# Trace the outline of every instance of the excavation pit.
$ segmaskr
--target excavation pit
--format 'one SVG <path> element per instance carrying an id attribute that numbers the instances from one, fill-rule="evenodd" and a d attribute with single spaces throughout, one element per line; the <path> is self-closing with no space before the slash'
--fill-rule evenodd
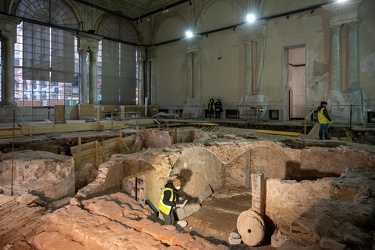
<path id="1" fill-rule="evenodd" d="M 162 134 L 167 137 L 162 140 L 164 145 L 168 136 L 171 144 L 163 148 L 142 146 L 138 152 L 129 154 L 115 154 L 99 165 L 96 179 L 75 193 L 75 200 L 82 201 L 103 195 L 119 192 L 125 192 L 133 199 L 142 204 L 148 202 L 157 208 L 161 191 L 167 181 L 179 176 L 182 181 L 181 194 L 190 200 L 196 200 L 202 207 L 182 219 L 187 221 L 188 225 L 185 230 L 205 237 L 209 237 L 228 244 L 228 236 L 238 230 L 237 219 L 241 213 L 252 209 L 252 188 L 250 174 L 263 173 L 265 179 L 263 217 L 265 224 L 265 238 L 258 245 L 271 244 L 276 247 L 291 241 L 301 245 L 304 233 L 297 233 L 306 221 L 301 221 L 301 216 L 312 211 L 317 211 L 314 206 L 332 206 L 345 200 L 346 204 L 360 199 L 370 215 L 375 213 L 367 208 L 372 201 L 367 194 L 372 190 L 375 161 L 371 154 L 363 150 L 356 150 L 341 143 L 335 147 L 305 147 L 301 149 L 291 148 L 286 142 L 293 143 L 293 141 L 274 142 L 265 140 L 248 139 L 234 134 L 218 133 L 209 133 L 197 130 L 178 131 L 177 137 L 173 130 Z M 328 234 L 320 236 L 308 244 L 324 244 L 325 237 L 334 237 Z M 371 227 L 371 223 L 362 226 L 352 222 L 360 231 Z M 251 234 L 255 232 L 252 228 L 246 228 L 246 234 Z M 342 186 L 338 186 L 341 181 L 353 184 Z M 340 244 L 346 244 L 344 239 L 335 239 Z M 159 135 L 159 133 L 148 132 L 149 135 Z M 308 228 L 313 234 L 316 228 Z M 352 215 L 345 210 L 346 216 Z M 323 223 L 328 220 L 318 220 Z M 297 228 L 293 232 L 290 228 Z M 369 242 L 364 238 L 364 242 Z"/>

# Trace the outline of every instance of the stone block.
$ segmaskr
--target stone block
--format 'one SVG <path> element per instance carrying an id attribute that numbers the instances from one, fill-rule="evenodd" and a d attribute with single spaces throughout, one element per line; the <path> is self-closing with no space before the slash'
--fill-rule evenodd
<path id="1" fill-rule="evenodd" d="M 346 248 L 346 246 L 345 245 L 338 242 L 333 239 L 326 237 L 324 237 L 320 240 L 319 245 L 320 247 L 324 249 L 339 250 L 345 250 Z"/>
<path id="2" fill-rule="evenodd" d="M 211 193 L 213 193 L 211 188 L 208 184 L 205 188 L 200 191 L 197 195 L 197 197 L 200 203 L 201 203 L 207 198 L 213 194 Z"/>
<path id="3" fill-rule="evenodd" d="M 181 220 L 187 217 L 200 210 L 201 209 L 201 205 L 196 201 L 194 203 L 193 199 L 192 201 L 188 201 L 185 206 L 181 208 L 177 208 L 176 211 L 177 216 L 179 220 Z"/>

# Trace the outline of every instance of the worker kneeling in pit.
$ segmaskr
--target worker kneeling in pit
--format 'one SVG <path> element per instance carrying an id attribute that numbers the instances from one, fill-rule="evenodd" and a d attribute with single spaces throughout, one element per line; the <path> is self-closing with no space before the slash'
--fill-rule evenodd
<path id="1" fill-rule="evenodd" d="M 177 208 L 181 206 L 179 204 L 183 203 L 184 199 L 178 195 L 178 191 L 181 187 L 181 180 L 177 178 L 172 181 L 167 183 L 162 191 L 159 204 L 159 209 L 167 225 L 173 225 L 175 221 L 173 209 Z"/>

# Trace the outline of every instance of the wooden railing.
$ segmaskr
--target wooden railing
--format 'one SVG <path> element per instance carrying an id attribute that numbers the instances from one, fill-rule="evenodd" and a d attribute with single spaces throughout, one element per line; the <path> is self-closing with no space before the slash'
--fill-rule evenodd
<path id="1" fill-rule="evenodd" d="M 304 122 L 303 120 L 304 126 L 304 133 L 306 136 L 307 132 L 307 119 L 315 112 L 314 108 L 309 114 L 304 117 Z M 314 126 L 314 119 L 312 119 L 313 124 Z"/>
<path id="2" fill-rule="evenodd" d="M 128 136 L 123 139 L 121 132 L 119 137 L 106 140 L 100 142 L 96 140 L 85 144 L 81 144 L 81 137 L 78 138 L 78 145 L 71 148 L 71 152 L 74 158 L 75 162 L 75 170 L 80 171 L 82 167 L 85 163 L 89 163 L 98 168 L 100 164 L 108 160 L 113 154 L 120 153 L 127 154 L 131 153 L 131 149 L 135 141 L 135 135 Z"/>

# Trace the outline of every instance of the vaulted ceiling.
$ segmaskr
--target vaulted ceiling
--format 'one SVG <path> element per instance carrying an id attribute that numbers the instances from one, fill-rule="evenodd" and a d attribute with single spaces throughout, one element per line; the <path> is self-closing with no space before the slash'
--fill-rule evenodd
<path id="1" fill-rule="evenodd" d="M 126 16 L 131 19 L 134 19 L 155 11 L 159 11 L 166 7 L 171 6 L 176 6 L 185 3 L 189 0 L 99 0 L 95 1 L 81 0 L 72 0 L 84 4 L 85 4 L 95 8 L 102 9 L 100 10 L 118 14 Z"/>
<path id="2" fill-rule="evenodd" d="M 97 1 L 97 5 L 102 6 L 112 6 L 115 8 L 116 6 L 120 6 L 123 8 L 127 6 L 134 6 L 141 9 L 146 10 L 153 10 L 153 9 L 162 7 L 167 5 L 177 3 L 182 1 L 179 0 L 100 0 L 102 1 Z"/>

